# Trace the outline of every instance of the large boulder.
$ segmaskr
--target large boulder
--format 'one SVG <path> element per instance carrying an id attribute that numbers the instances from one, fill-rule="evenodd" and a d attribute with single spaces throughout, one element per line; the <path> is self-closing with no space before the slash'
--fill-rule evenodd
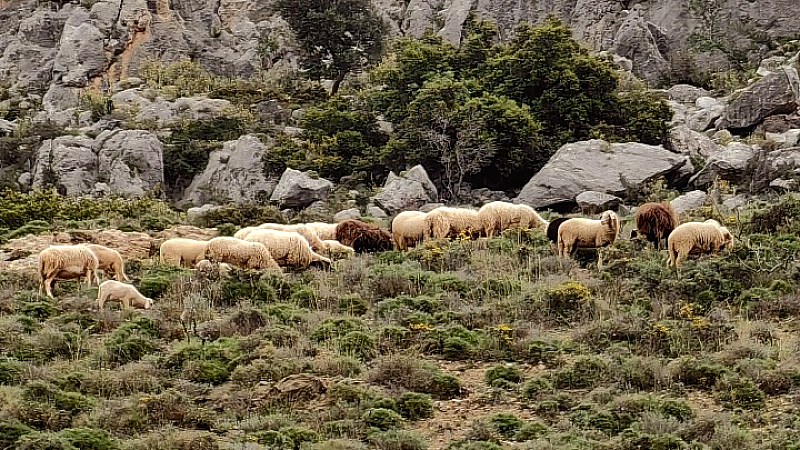
<path id="1" fill-rule="evenodd" d="M 33 173 L 32 184 L 35 189 L 51 184 L 56 187 L 59 192 L 65 195 L 79 195 L 91 192 L 96 180 L 98 160 L 93 150 L 94 140 L 81 136 L 61 136 L 51 140 L 44 141 L 37 152 Z"/>
<path id="2" fill-rule="evenodd" d="M 287 168 L 282 175 L 270 198 L 270 200 L 278 203 L 281 208 L 303 208 L 317 201 L 327 199 L 333 188 L 333 183 L 327 180 L 313 176 L 308 172 L 301 172 L 293 169 Z"/>
<path id="3" fill-rule="evenodd" d="M 164 183 L 163 152 L 163 145 L 152 132 L 144 130 L 116 130 L 101 132 L 95 140 L 94 149 L 98 158 L 98 178 L 106 183 L 111 192 L 132 196 L 140 196 L 156 188 L 163 187 Z"/>
<path id="4" fill-rule="evenodd" d="M 738 184 L 744 181 L 748 169 L 758 155 L 758 150 L 751 146 L 740 142 L 731 142 L 725 149 L 712 155 L 708 158 L 704 167 L 690 180 L 690 184 L 697 188 L 706 188 L 717 178 Z"/>
<path id="5" fill-rule="evenodd" d="M 635 10 L 624 21 L 617 32 L 612 47 L 613 52 L 631 60 L 633 64 L 633 73 L 639 77 L 649 81 L 656 82 L 663 80 L 668 75 L 670 67 L 659 47 L 659 39 L 663 34 L 652 24 L 645 21 Z"/>
<path id="6" fill-rule="evenodd" d="M 391 215 L 407 209 L 416 209 L 424 204 L 438 201 L 438 191 L 429 178 L 425 170 L 421 165 L 417 165 L 397 176 L 392 171 L 388 176 L 385 184 L 374 198 L 375 204 Z"/>
<path id="7" fill-rule="evenodd" d="M 672 151 L 694 157 L 698 157 L 707 158 L 716 153 L 725 149 L 713 141 L 707 136 L 691 129 L 685 125 L 672 128 L 669 132 L 667 145 Z"/>
<path id="8" fill-rule="evenodd" d="M 671 87 L 667 90 L 667 99 L 684 104 L 694 105 L 699 98 L 710 96 L 710 93 L 705 89 L 686 84 L 678 84 Z"/>
<path id="9" fill-rule="evenodd" d="M 800 91 L 800 78 L 796 69 L 789 66 L 785 66 L 778 70 L 771 73 L 739 93 L 734 95 L 717 125 L 718 129 L 724 128 L 735 129 L 745 129 L 758 124 L 767 117 L 773 115 L 794 112 L 798 107 Z"/>
<path id="10" fill-rule="evenodd" d="M 214 151 L 210 154 L 208 163 L 204 171 L 196 176 L 185 192 L 184 199 L 194 204 L 202 204 L 214 199 L 223 199 L 237 202 L 250 201 L 269 198 L 276 186 L 277 180 L 266 177 L 263 172 L 262 156 L 270 150 L 259 139 L 251 135 L 245 135 L 234 141 L 225 142 L 222 149 Z"/>
<path id="11" fill-rule="evenodd" d="M 700 207 L 704 205 L 708 197 L 707 193 L 701 190 L 694 190 L 680 196 L 672 200 L 670 203 L 672 207 L 677 214 L 682 215 L 689 211 Z"/>
<path id="12" fill-rule="evenodd" d="M 619 196 L 624 194 L 626 190 L 623 179 L 629 187 L 640 188 L 646 183 L 660 176 L 671 177 L 687 162 L 685 157 L 667 150 L 662 147 L 637 143 L 610 143 L 600 140 L 590 140 L 563 145 L 548 162 L 522 189 L 515 202 L 527 204 L 535 208 L 541 208 L 565 204 L 574 205 L 576 196 L 585 191 L 592 190 Z"/>
<path id="13" fill-rule="evenodd" d="M 711 97 L 701 97 L 696 100 L 695 105 L 696 109 L 687 113 L 686 118 L 686 123 L 689 128 L 695 131 L 701 132 L 713 128 L 714 123 L 721 117 L 725 110 L 725 102 Z"/>

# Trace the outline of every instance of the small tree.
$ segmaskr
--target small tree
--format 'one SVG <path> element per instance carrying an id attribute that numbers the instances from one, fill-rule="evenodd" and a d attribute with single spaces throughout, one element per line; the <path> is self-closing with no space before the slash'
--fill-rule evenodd
<path id="1" fill-rule="evenodd" d="M 342 81 L 348 73 L 368 66 L 379 58 L 383 49 L 382 38 L 386 27 L 381 18 L 374 12 L 368 0 L 278 0 L 275 7 L 296 34 L 302 53 L 302 65 L 308 72 L 310 76 L 318 80 L 323 77 L 332 78 L 334 82 L 331 91 L 331 95 L 336 94 Z"/>

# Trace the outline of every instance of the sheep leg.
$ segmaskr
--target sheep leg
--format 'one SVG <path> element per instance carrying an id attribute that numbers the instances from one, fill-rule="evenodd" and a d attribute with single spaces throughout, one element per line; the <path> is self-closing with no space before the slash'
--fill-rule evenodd
<path id="1" fill-rule="evenodd" d="M 55 280 L 53 276 L 53 278 L 48 277 L 45 281 L 46 292 L 49 298 L 54 298 L 51 285 L 54 284 Z"/>

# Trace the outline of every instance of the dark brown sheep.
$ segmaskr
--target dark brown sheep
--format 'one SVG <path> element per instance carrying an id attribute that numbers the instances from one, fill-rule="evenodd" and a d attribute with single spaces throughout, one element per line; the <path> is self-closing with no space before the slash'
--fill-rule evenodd
<path id="1" fill-rule="evenodd" d="M 569 219 L 569 217 L 563 217 L 561 218 L 556 218 L 549 222 L 547 229 L 547 235 L 549 240 L 554 243 L 557 243 L 558 235 L 558 230 L 561 224 Z"/>
<path id="2" fill-rule="evenodd" d="M 652 202 L 640 205 L 636 212 L 635 217 L 636 230 L 637 234 L 644 235 L 649 242 L 652 242 L 655 248 L 659 250 L 661 240 L 667 239 L 672 231 L 679 225 L 677 215 L 669 202 L 657 203 Z"/>
<path id="3" fill-rule="evenodd" d="M 393 249 L 393 242 L 390 234 L 376 225 L 352 219 L 348 219 L 338 223 L 335 230 L 336 240 L 343 245 L 351 247 L 358 253 L 366 252 L 385 251 Z"/>

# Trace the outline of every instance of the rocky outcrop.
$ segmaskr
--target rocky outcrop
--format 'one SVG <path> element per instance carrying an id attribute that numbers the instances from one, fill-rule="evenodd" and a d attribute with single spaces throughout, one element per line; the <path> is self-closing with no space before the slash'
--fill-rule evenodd
<path id="1" fill-rule="evenodd" d="M 675 152 L 687 155 L 691 157 L 697 157 L 706 158 L 724 149 L 704 134 L 689 129 L 689 127 L 683 125 L 674 128 L 669 131 L 667 144 L 668 148 Z"/>
<path id="2" fill-rule="evenodd" d="M 37 152 L 32 181 L 33 187 L 38 188 L 51 184 L 55 186 L 59 192 L 65 195 L 77 195 L 86 194 L 92 191 L 96 182 L 98 161 L 97 156 L 93 150 L 94 140 L 85 137 L 62 136 L 57 138 L 43 142 Z"/>
<path id="3" fill-rule="evenodd" d="M 290 208 L 297 209 L 306 207 L 317 201 L 326 199 L 330 194 L 333 188 L 333 184 L 330 181 L 312 176 L 309 172 L 302 172 L 287 168 L 282 175 L 270 198 L 270 200 L 278 203 L 281 208 Z"/>
<path id="4" fill-rule="evenodd" d="M 594 214 L 609 210 L 615 209 L 623 202 L 619 197 L 601 192 L 593 191 L 585 191 L 577 196 L 575 200 L 581 211 L 587 214 Z"/>
<path id="5" fill-rule="evenodd" d="M 374 198 L 375 204 L 391 215 L 407 209 L 415 209 L 426 203 L 438 201 L 438 191 L 429 178 L 425 170 L 420 164 L 398 175 L 391 172 L 387 178 L 384 186 Z"/>
<path id="6" fill-rule="evenodd" d="M 707 192 L 700 190 L 693 190 L 674 199 L 670 202 L 672 207 L 678 215 L 683 215 L 692 210 L 703 206 L 708 197 Z"/>
<path id="7" fill-rule="evenodd" d="M 225 142 L 222 149 L 214 151 L 210 154 L 208 163 L 204 171 L 197 175 L 185 192 L 184 199 L 196 205 L 202 204 L 212 200 L 241 202 L 269 198 L 277 184 L 277 180 L 267 178 L 263 172 L 262 156 L 270 150 L 257 138 L 250 135 L 245 135 L 234 141 Z"/>
<path id="8" fill-rule="evenodd" d="M 746 129 L 757 125 L 767 117 L 776 114 L 790 113 L 796 111 L 800 102 L 800 78 L 796 69 L 787 65 L 778 70 L 769 74 L 744 90 L 734 95 L 717 125 L 718 129 L 726 128 L 731 129 Z"/>
<path id="9" fill-rule="evenodd" d="M 758 155 L 758 150 L 746 144 L 738 142 L 732 142 L 723 150 L 712 155 L 708 158 L 704 167 L 690 180 L 690 184 L 698 188 L 706 188 L 717 178 L 738 184 L 744 181 L 748 169 Z"/>
<path id="10" fill-rule="evenodd" d="M 527 204 L 535 208 L 552 207 L 565 204 L 574 206 L 576 196 L 582 192 L 591 190 L 619 196 L 624 194 L 627 186 L 634 188 L 640 187 L 645 183 L 660 176 L 668 177 L 676 173 L 686 162 L 685 157 L 669 151 L 660 146 L 655 146 L 636 143 L 610 143 L 600 140 L 590 140 L 563 145 L 550 160 L 522 189 L 515 202 Z"/>
<path id="11" fill-rule="evenodd" d="M 663 33 L 654 25 L 645 21 L 637 11 L 631 13 L 623 22 L 616 34 L 612 48 L 615 53 L 632 61 L 632 69 L 633 73 L 643 79 L 654 82 L 662 81 L 669 75 L 670 67 L 659 47 L 657 36 L 663 39 Z"/>

